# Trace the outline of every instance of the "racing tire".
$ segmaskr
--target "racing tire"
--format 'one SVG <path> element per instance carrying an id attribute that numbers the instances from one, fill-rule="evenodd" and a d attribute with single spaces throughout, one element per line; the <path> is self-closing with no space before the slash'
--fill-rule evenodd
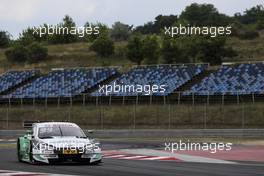
<path id="1" fill-rule="evenodd" d="M 35 164 L 37 164 L 34 158 L 33 159 L 32 146 L 32 141 L 30 141 L 30 146 L 29 153 L 29 157 L 30 163 L 34 165 Z"/>
<path id="2" fill-rule="evenodd" d="M 18 138 L 17 143 L 17 158 L 19 162 L 22 162 L 22 157 L 20 151 L 20 141 Z"/>
<path id="3" fill-rule="evenodd" d="M 103 160 L 100 160 L 90 163 L 92 165 L 98 165 L 103 162 L 101 161 Z"/>

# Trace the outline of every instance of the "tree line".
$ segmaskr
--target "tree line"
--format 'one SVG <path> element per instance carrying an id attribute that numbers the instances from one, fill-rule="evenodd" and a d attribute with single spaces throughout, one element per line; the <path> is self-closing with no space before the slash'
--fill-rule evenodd
<path id="1" fill-rule="evenodd" d="M 62 44 L 80 42 L 85 42 L 90 43 L 90 49 L 98 54 L 98 56 L 106 58 L 112 55 L 119 54 L 115 45 L 116 42 L 125 41 L 125 46 L 121 49 L 125 57 L 137 64 L 147 64 L 166 63 L 170 64 L 177 63 L 200 62 L 208 62 L 212 64 L 220 64 L 223 58 L 236 56 L 237 54 L 231 47 L 227 47 L 226 42 L 227 37 L 221 36 L 213 38 L 206 36 L 198 35 L 180 36 L 173 38 L 164 35 L 164 27 L 169 26 L 185 25 L 198 26 L 232 26 L 232 36 L 242 39 L 253 39 L 259 36 L 258 30 L 264 30 L 264 8 L 260 5 L 251 8 L 242 13 L 237 13 L 232 16 L 228 16 L 219 12 L 212 4 L 201 4 L 193 3 L 185 8 L 180 15 L 158 15 L 154 21 L 148 22 L 143 25 L 135 27 L 119 22 L 114 23 L 110 28 L 106 25 L 102 23 L 91 23 L 87 22 L 84 26 L 98 26 L 100 33 L 96 35 L 95 34 L 87 35 L 80 37 L 74 34 L 56 34 L 40 36 L 34 33 L 34 27 L 30 27 L 22 31 L 17 40 L 11 40 L 10 34 L 5 31 L 0 31 L 0 48 L 8 48 L 5 53 L 7 58 L 10 62 L 27 62 L 32 63 L 41 61 L 47 59 L 47 50 L 45 46 L 51 44 Z M 70 16 L 66 15 L 61 22 L 56 25 L 68 28 L 77 27 L 74 21 Z M 43 24 L 42 27 L 47 27 L 47 24 Z"/>

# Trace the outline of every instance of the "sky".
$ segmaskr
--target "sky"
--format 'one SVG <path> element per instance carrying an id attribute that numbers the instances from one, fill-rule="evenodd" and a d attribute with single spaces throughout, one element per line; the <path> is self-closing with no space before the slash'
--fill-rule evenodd
<path id="1" fill-rule="evenodd" d="M 259 4 L 264 4 L 263 0 L 185 0 L 1 0 L 0 5 L 0 30 L 8 31 L 16 39 L 21 31 L 29 26 L 37 26 L 43 24 L 43 23 L 54 24 L 61 22 L 63 17 L 67 14 L 71 16 L 78 26 L 83 26 L 87 21 L 92 22 L 101 22 L 111 26 L 114 22 L 119 21 L 127 24 L 136 26 L 141 25 L 149 21 L 153 21 L 156 16 L 160 14 L 164 15 L 168 15 L 172 14 L 177 15 L 181 13 L 184 8 L 192 3 L 208 3 L 213 4 L 220 12 L 228 15 L 232 15 L 237 12 L 243 13 L 245 10 Z"/>

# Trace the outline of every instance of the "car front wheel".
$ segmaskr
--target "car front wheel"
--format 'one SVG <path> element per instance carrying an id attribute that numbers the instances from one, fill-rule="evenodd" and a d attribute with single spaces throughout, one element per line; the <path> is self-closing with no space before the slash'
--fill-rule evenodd
<path id="1" fill-rule="evenodd" d="M 22 158 L 20 150 L 20 143 L 18 138 L 17 143 L 17 158 L 19 162 L 22 162 Z"/>

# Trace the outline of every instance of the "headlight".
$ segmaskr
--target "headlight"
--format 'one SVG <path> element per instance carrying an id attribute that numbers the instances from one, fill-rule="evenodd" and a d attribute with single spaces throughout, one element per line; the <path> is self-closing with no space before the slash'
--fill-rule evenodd
<path id="1" fill-rule="evenodd" d="M 84 148 L 85 149 L 85 153 L 88 154 L 89 153 L 93 153 L 93 148 L 94 150 L 93 144 L 86 144 Z"/>
<path id="2" fill-rule="evenodd" d="M 92 145 L 93 143 L 93 147 L 96 148 L 100 148 L 100 142 L 98 140 L 94 139 L 90 139 L 91 143 Z"/>
<path id="3" fill-rule="evenodd" d="M 98 143 L 92 143 L 85 145 L 85 152 L 86 154 L 93 153 L 96 151 L 101 150 L 99 146 L 100 145 L 99 141 Z"/>

